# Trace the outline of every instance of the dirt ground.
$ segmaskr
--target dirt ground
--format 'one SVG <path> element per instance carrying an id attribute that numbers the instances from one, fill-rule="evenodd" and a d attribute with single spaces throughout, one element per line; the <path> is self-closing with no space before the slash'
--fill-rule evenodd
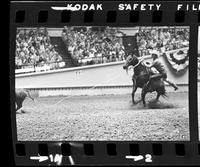
<path id="1" fill-rule="evenodd" d="M 93 96 L 55 97 L 38 97 L 35 102 L 31 101 L 30 99 L 26 99 L 23 104 L 24 105 L 23 109 L 25 113 L 16 113 L 17 123 L 17 128 L 18 140 L 23 141 L 81 141 L 96 140 L 101 141 L 103 140 L 126 141 L 182 141 L 189 140 L 189 124 L 188 93 L 184 92 L 176 92 L 174 93 L 168 93 L 168 97 L 166 98 L 161 97 L 159 102 L 156 103 L 150 102 L 147 107 L 143 107 L 141 102 L 135 105 L 131 105 L 131 99 L 130 95 L 115 95 Z M 136 99 L 139 99 L 140 95 L 136 95 Z M 150 99 L 149 94 L 146 99 Z"/>

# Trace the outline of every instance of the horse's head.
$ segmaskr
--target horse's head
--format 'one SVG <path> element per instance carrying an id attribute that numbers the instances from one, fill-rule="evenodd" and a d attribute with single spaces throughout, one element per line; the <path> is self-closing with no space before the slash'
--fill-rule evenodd
<path id="1" fill-rule="evenodd" d="M 124 65 L 123 64 L 123 69 L 126 69 L 127 70 L 129 66 L 132 66 L 130 65 L 135 66 L 137 63 L 138 65 L 139 60 L 138 59 L 135 55 L 129 55 L 126 59 L 126 61 Z"/>

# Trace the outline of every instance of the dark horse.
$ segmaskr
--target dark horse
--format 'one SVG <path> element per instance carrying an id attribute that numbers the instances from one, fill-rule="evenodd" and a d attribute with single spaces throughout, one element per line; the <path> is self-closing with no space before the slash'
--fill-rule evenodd
<path id="1" fill-rule="evenodd" d="M 130 56 L 132 55 L 128 56 L 125 63 L 123 67 L 123 69 L 128 69 L 128 67 L 132 65 L 134 69 L 134 74 L 132 78 L 133 83 L 132 100 L 133 104 L 137 104 L 136 103 L 134 99 L 135 93 L 138 87 L 141 88 L 142 88 L 142 93 L 141 95 L 144 106 L 146 105 L 145 98 L 145 97 L 148 92 L 152 92 L 156 91 L 157 93 L 156 102 L 159 99 L 160 95 L 165 95 L 165 87 L 164 82 L 162 78 L 156 78 L 151 81 L 150 86 L 146 87 L 146 85 L 149 80 L 150 76 L 154 74 L 154 72 L 141 61 L 135 56 Z"/>

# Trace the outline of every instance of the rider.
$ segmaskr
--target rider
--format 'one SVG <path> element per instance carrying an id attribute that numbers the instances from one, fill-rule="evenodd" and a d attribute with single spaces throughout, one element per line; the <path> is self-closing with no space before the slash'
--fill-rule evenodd
<path id="1" fill-rule="evenodd" d="M 158 54 L 154 53 L 152 53 L 153 62 L 151 66 L 150 67 L 150 68 L 154 67 L 159 73 L 158 74 L 154 74 L 151 76 L 150 77 L 149 82 L 147 82 L 146 87 L 147 88 L 148 88 L 152 79 L 155 78 L 159 77 L 163 78 L 163 80 L 173 87 L 174 87 L 175 92 L 178 88 L 177 85 L 167 79 L 167 73 L 164 66 L 160 60 L 158 58 Z"/>

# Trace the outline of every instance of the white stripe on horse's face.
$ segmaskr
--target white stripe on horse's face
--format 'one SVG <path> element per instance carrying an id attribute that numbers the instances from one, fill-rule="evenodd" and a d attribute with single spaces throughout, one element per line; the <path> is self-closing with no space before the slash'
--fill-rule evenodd
<path id="1" fill-rule="evenodd" d="M 132 78 L 134 75 L 134 67 L 131 65 L 130 65 L 127 70 L 127 72 L 128 76 Z"/>
<path id="2" fill-rule="evenodd" d="M 132 60 L 133 62 L 133 57 L 132 56 L 128 56 L 127 58 L 126 65 L 127 67 L 131 65 Z"/>

